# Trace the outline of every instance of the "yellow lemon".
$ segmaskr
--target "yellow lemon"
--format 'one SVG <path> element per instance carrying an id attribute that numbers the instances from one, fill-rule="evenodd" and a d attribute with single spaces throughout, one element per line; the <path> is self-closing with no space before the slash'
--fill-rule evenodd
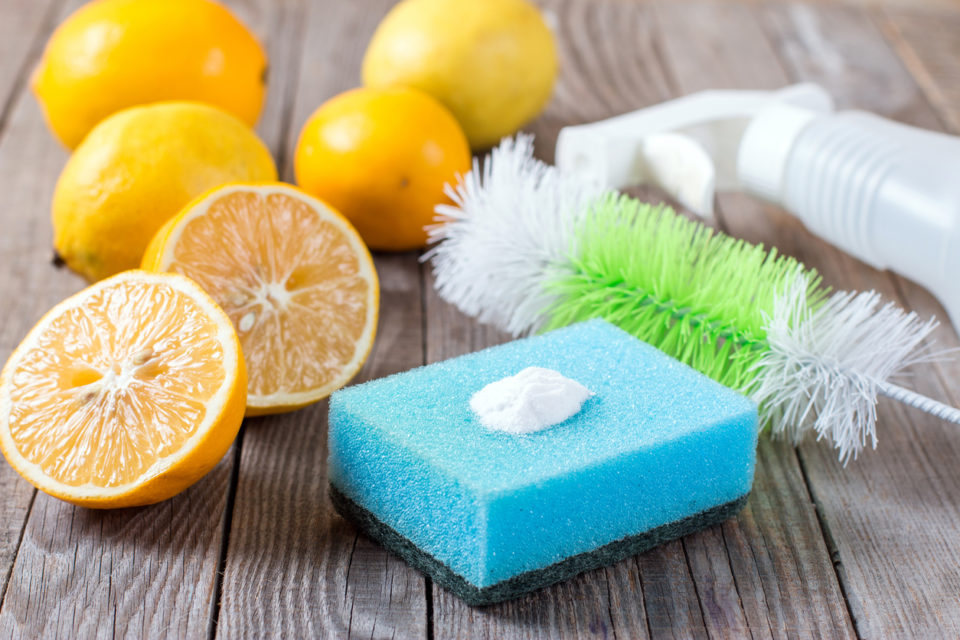
<path id="1" fill-rule="evenodd" d="M 213 107 L 198 103 L 170 102 L 130 108 L 112 115 L 95 127 L 69 159 L 56 184 L 52 208 L 55 251 L 67 265 L 90 280 L 96 280 L 139 265 L 144 251 L 156 231 L 192 199 L 211 188 L 232 181 L 276 181 L 276 168 L 268 150 L 251 129 L 233 116 Z"/>
<path id="2" fill-rule="evenodd" d="M 165 100 L 192 100 L 210 103 L 229 111 L 251 126 L 256 123 L 265 96 L 266 54 L 251 32 L 226 8 L 209 0 L 98 0 L 82 6 L 54 31 L 31 82 L 53 134 L 72 150 L 95 125 L 110 114 L 127 107 Z"/>
<path id="3" fill-rule="evenodd" d="M 100 508 L 145 505 L 165 499 L 190 486 L 216 465 L 234 440 L 243 418 L 246 394 L 246 374 L 240 344 L 228 317 L 196 283 L 183 276 L 130 271 L 96 284 L 63 301 L 44 316 L 12 354 L 0 375 L 0 449 L 13 468 L 41 491 L 75 504 Z"/>
<path id="4" fill-rule="evenodd" d="M 366 51 L 362 69 L 364 84 L 370 87 L 410 86 L 429 93 L 446 106 L 460 122 L 473 149 L 484 148 L 496 143 L 504 136 L 511 134 L 538 115 L 549 99 L 558 69 L 556 46 L 551 32 L 538 9 L 525 0 L 404 0 L 391 10 L 378 27 Z"/>
<path id="5" fill-rule="evenodd" d="M 379 285 L 372 259 L 357 232 L 344 217 L 324 203 L 291 185 L 279 184 L 232 184 L 213 189 L 188 205 L 159 231 L 144 256 L 143 269 L 181 273 L 196 281 L 218 302 L 236 326 L 249 371 L 247 415 L 257 415 L 292 410 L 317 401 L 346 384 L 360 369 L 371 349 L 376 331 L 379 306 Z"/>

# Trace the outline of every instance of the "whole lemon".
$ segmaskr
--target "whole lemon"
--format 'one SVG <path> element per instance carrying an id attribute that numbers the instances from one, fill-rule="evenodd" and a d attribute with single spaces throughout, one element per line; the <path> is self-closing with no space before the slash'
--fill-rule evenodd
<path id="1" fill-rule="evenodd" d="M 473 148 L 485 148 L 513 133 L 540 113 L 550 97 L 558 69 L 557 51 L 552 34 L 538 9 L 525 0 L 488 0 L 464 2 L 460 0 L 404 0 L 392 9 L 378 27 L 367 49 L 363 63 L 363 82 L 368 87 L 411 86 L 427 92 L 444 104 L 460 122 Z"/>
<path id="2" fill-rule="evenodd" d="M 232 115 L 209 105 L 186 102 L 166 102 L 126 109 L 107 118 L 93 129 L 69 159 L 56 184 L 52 207 L 55 251 L 68 266 L 92 281 L 138 266 L 143 253 L 154 233 L 193 198 L 213 187 L 232 181 L 274 181 L 278 176 L 269 151 L 250 128 Z"/>
<path id="3" fill-rule="evenodd" d="M 457 175 L 466 173 L 472 167 L 468 142 L 456 120 L 440 103 L 420 91 L 403 87 L 390 89 L 355 89 L 336 96 L 320 106 L 308 120 L 301 131 L 294 158 L 296 180 L 301 187 L 327 202 L 350 220 L 370 248 L 377 250 L 406 250 L 423 247 L 428 239 L 424 226 L 433 222 L 435 205 L 449 200 L 444 193 L 444 183 L 456 183 Z"/>
<path id="4" fill-rule="evenodd" d="M 256 123 L 265 96 L 266 54 L 252 33 L 226 8 L 210 0 L 97 0 L 81 7 L 56 29 L 49 41 L 31 83 L 53 133 L 67 147 L 73 149 L 96 124 L 115 111 L 131 106 L 166 100 L 204 101 L 229 111 L 251 126 Z"/>

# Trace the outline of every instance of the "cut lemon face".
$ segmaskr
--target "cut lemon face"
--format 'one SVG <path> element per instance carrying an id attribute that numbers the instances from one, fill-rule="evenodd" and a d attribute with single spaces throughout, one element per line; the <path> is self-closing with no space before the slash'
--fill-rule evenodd
<path id="1" fill-rule="evenodd" d="M 235 439 L 245 408 L 246 373 L 239 343 L 228 317 L 199 286 L 183 276 L 129 271 L 100 282 L 63 301 L 44 316 L 12 354 L 0 375 L 0 448 L 13 468 L 40 490 L 73 503 L 93 507 L 121 507 L 148 504 L 168 498 L 188 487 L 214 467 Z"/>
<path id="2" fill-rule="evenodd" d="M 379 284 L 370 254 L 351 224 L 333 209 L 291 185 L 277 184 L 233 184 L 214 189 L 191 203 L 156 234 L 144 257 L 143 268 L 155 271 L 169 271 L 186 275 L 201 285 L 227 313 L 237 329 L 248 368 L 247 415 L 255 415 L 292 410 L 320 400 L 347 383 L 359 371 L 373 344 L 378 316 Z"/>

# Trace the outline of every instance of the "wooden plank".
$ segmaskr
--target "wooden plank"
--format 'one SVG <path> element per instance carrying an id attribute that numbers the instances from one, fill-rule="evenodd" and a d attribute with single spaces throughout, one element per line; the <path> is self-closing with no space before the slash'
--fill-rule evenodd
<path id="1" fill-rule="evenodd" d="M 17 236 L 32 231 L 34 226 L 29 214 L 37 202 L 49 197 L 46 181 L 31 180 L 23 181 L 32 168 L 18 151 L 18 144 L 27 143 L 26 151 L 31 159 L 44 157 L 47 165 L 57 167 L 62 159 L 52 142 L 42 129 L 25 129 L 22 115 L 15 124 L 14 143 L 0 142 L 0 169 L 6 172 L 0 179 L 0 188 L 5 188 L 7 193 L 6 212 L 0 212 L 0 220 L 5 221 L 14 216 L 21 218 L 13 225 L 5 226 L 5 232 L 0 238 L 0 261 L 7 266 L 0 275 L 0 293 L 22 292 L 23 268 L 16 268 L 23 254 L 31 253 L 30 236 Z M 49 12 L 56 8 L 57 0 L 32 3 L 19 1 L 0 4 L 0 93 L 0 141 L 4 139 L 13 110 L 29 100 L 25 87 L 28 69 L 37 62 L 40 52 L 40 44 L 52 28 Z M 35 492 L 30 485 L 22 481 L 9 465 L 0 462 L 0 551 L 0 604 L 3 599 L 24 526 Z M 34 310 L 18 310 L 14 313 L 5 310 L 0 328 L 0 362 L 5 362 L 17 342 L 39 316 Z M 48 249 L 40 252 L 44 259 L 49 258 Z M 39 247 L 48 247 L 49 235 Z M 13 185 L 21 185 L 21 189 L 12 189 Z"/>
<path id="2" fill-rule="evenodd" d="M 960 34 L 960 7 L 955 4 L 950 11 L 921 10 L 916 7 L 900 7 L 888 9 L 879 14 L 878 21 L 888 39 L 898 52 L 908 70 L 934 108 L 953 132 L 960 132 Z"/>
<path id="3" fill-rule="evenodd" d="M 113 511 L 99 511 L 70 507 L 38 492 L 17 558 L 0 617 L 0 629 L 13 638 L 67 638 L 124 635 L 195 637 L 206 636 L 213 599 L 216 568 L 231 461 L 228 456 L 207 476 L 183 494 L 153 507 Z"/>
<path id="4" fill-rule="evenodd" d="M 244 442 L 224 580 L 218 635 L 226 638 L 245 637 L 258 638 L 281 632 L 290 637 L 426 637 L 426 598 L 423 577 L 364 536 L 334 512 L 327 495 L 326 462 L 326 402 L 290 414 L 250 421 Z M 415 254 L 377 256 L 382 296 L 378 341 L 359 379 L 378 377 L 422 364 L 419 266 Z"/>
<path id="5" fill-rule="evenodd" d="M 529 128 L 537 137 L 537 153 L 544 161 L 552 162 L 556 138 L 562 126 L 598 120 L 671 98 L 672 88 L 659 60 L 659 44 L 655 34 L 650 8 L 629 3 L 591 0 L 537 0 L 550 21 L 556 25 L 560 62 L 560 72 L 551 102 L 546 110 Z"/>
<path id="6" fill-rule="evenodd" d="M 895 52 L 887 45 L 874 23 L 871 13 L 854 8 L 837 6 L 817 6 L 798 4 L 765 8 L 758 13 L 788 71 L 787 81 L 811 81 L 819 83 L 829 91 L 840 109 L 856 108 L 879 113 L 887 117 L 922 127 L 938 128 L 941 124 Z"/>
<path id="7" fill-rule="evenodd" d="M 850 597 L 858 618 L 858 627 L 865 635 L 890 636 L 906 634 L 956 636 L 960 631 L 960 615 L 956 598 L 960 585 L 959 509 L 960 481 L 943 470 L 954 464 L 960 449 L 955 426 L 887 402 L 881 402 L 880 447 L 844 471 L 821 449 L 805 446 L 802 450 L 818 502 L 832 524 L 833 536 L 843 557 L 858 557 L 856 562 L 846 564 L 846 574 L 856 598 Z M 819 50 L 795 46 L 790 64 L 808 70 L 802 77 L 821 81 L 837 95 L 842 106 L 862 106 L 860 95 L 873 96 L 869 107 L 881 114 L 920 126 L 939 128 L 939 120 L 907 69 L 898 60 L 866 14 L 837 7 L 819 9 L 806 26 L 835 43 L 835 56 L 843 62 L 829 78 L 814 73 Z M 938 347 L 956 347 L 960 344 L 941 307 L 916 284 L 867 269 L 830 264 L 844 275 L 844 287 L 875 288 L 927 315 L 935 315 L 947 322 L 934 335 Z M 960 365 L 955 361 L 917 369 L 907 384 L 928 395 L 957 403 L 960 398 L 953 383 L 960 372 Z M 792 30 L 796 17 L 773 11 L 769 16 L 774 29 L 786 34 Z M 854 76 L 860 78 L 862 92 L 851 96 L 842 90 Z M 841 487 L 830 491 L 820 488 L 833 485 Z M 802 59 L 815 61 L 801 66 Z"/>
<path id="8" fill-rule="evenodd" d="M 753 494 L 747 508 L 736 519 L 723 525 L 723 542 L 729 556 L 732 574 L 748 626 L 753 636 L 851 637 L 853 630 L 844 599 L 796 457 L 789 446 L 764 440 L 758 450 L 758 463 Z M 787 84 L 787 79 L 751 10 L 744 6 L 695 3 L 681 5 L 664 3 L 656 5 L 665 61 L 680 92 L 684 93 L 711 88 L 772 88 Z M 741 237 L 749 227 L 772 231 L 762 224 L 769 208 L 747 198 L 730 194 L 719 197 L 718 220 L 721 228 Z M 710 584 L 715 579 L 696 562 L 691 562 L 697 584 Z M 748 239 L 769 243 L 773 236 L 756 233 Z M 732 598 L 728 598 L 727 611 L 734 609 Z"/>
<path id="9" fill-rule="evenodd" d="M 53 23 L 63 0 L 5 0 L 0 6 L 0 79 L 0 133 L 9 115 L 11 107 L 19 94 L 28 87 L 29 76 L 42 51 L 42 46 L 53 27 Z"/>
<path id="10" fill-rule="evenodd" d="M 838 465 L 834 452 L 822 444 L 809 443 L 801 448 L 801 457 L 817 506 L 830 536 L 858 632 L 871 637 L 951 633 L 955 604 L 957 560 L 950 541 L 956 538 L 954 508 L 944 508 L 944 495 L 958 495 L 956 487 L 939 479 L 941 466 L 956 455 L 946 437 L 936 435 L 944 426 L 881 401 L 881 450 L 870 452 L 844 470 Z M 741 76 L 736 86 L 757 86 L 756 51 L 749 51 L 749 41 L 762 48 L 773 42 L 780 46 L 776 55 L 758 56 L 768 61 L 769 73 L 763 80 L 780 86 L 793 78 L 823 81 L 841 100 L 854 96 L 875 101 L 882 95 L 887 96 L 886 113 L 909 114 L 918 122 L 931 122 L 931 114 L 917 112 L 917 97 L 897 74 L 903 72 L 863 13 L 839 7 L 790 6 L 766 8 L 763 13 L 771 37 L 721 28 L 743 54 L 726 59 L 727 69 L 737 69 L 741 61 L 755 65 L 752 73 Z M 860 289 L 875 288 L 895 300 L 898 290 L 889 276 L 870 269 L 812 237 L 790 216 L 774 209 L 761 207 L 739 196 L 724 208 L 729 229 L 736 235 L 773 244 L 821 270 L 830 284 Z M 779 65 L 778 56 L 788 63 L 790 74 Z M 919 377 L 915 381 L 921 389 L 926 385 Z M 885 106 L 874 101 L 872 108 Z"/>
<path id="11" fill-rule="evenodd" d="M 462 634 L 496 637 L 521 628 L 528 634 L 532 628 L 547 629 L 545 635 L 574 635 L 596 628 L 611 629 L 616 636 L 681 635 L 737 636 L 748 630 L 756 637 L 792 635 L 850 635 L 851 630 L 834 573 L 792 448 L 763 444 L 754 498 L 738 520 L 639 556 L 635 572 L 627 562 L 607 570 L 608 592 L 588 602 L 576 600 L 578 627 L 553 614 L 563 593 L 550 590 L 495 609 L 496 615 L 482 616 L 457 606 L 457 602 L 435 587 L 435 629 L 438 636 Z M 672 63 L 670 45 L 696 48 L 700 30 L 714 28 L 709 18 L 687 27 L 688 14 L 679 11 L 669 29 L 663 16 L 656 22 L 646 10 L 618 5 L 584 5 L 568 3 L 555 6 L 561 18 L 562 37 L 564 72 L 553 105 L 537 127 L 540 154 L 549 158 L 555 123 L 597 118 L 665 99 L 675 90 L 657 61 L 664 55 Z M 474 331 L 457 334 L 443 328 L 459 324 L 442 318 L 453 312 L 428 295 L 428 360 L 479 347 Z M 632 31 L 632 38 L 608 37 L 615 56 L 596 59 L 594 43 L 605 39 L 588 36 L 598 23 L 615 32 L 618 25 Z M 620 594 L 628 594 L 626 614 L 616 606 L 608 617 L 595 613 Z M 693 84 L 702 63 L 698 56 L 679 58 L 691 68 L 683 80 Z M 590 583 L 600 581 L 595 571 L 570 583 L 583 592 L 591 592 Z M 800 545 L 796 554 L 766 542 L 795 538 Z M 608 70 L 621 67 L 651 82 L 638 83 Z M 724 54 L 711 42 L 703 45 L 704 57 Z M 779 505 L 768 496 L 785 494 L 798 499 Z M 723 68 L 723 58 L 710 64 L 711 74 Z M 649 35 L 659 27 L 666 36 L 661 40 Z M 779 581 L 794 579 L 797 587 L 782 586 Z M 768 463 L 771 458 L 787 467 L 785 471 Z M 589 70 L 588 80 L 579 77 L 579 70 Z M 624 40 L 637 49 L 623 51 Z M 632 625 L 618 627 L 625 617 Z M 616 103 L 618 89 L 625 93 Z"/>
<path id="12" fill-rule="evenodd" d="M 198 484 L 169 501 L 147 508 L 104 512 L 76 508 L 39 493 L 31 510 L 0 613 L 0 629 L 12 637 L 64 637 L 120 635 L 165 635 L 195 637 L 208 635 L 214 609 L 218 567 L 234 457 L 232 452 Z M 66 155 L 47 132 L 35 101 L 24 94 L 15 105 L 7 131 L 0 143 L 0 187 L 13 198 L 0 214 L 5 232 L 0 238 L 0 251 L 14 267 L 0 276 L 0 291 L 4 298 L 17 300 L 16 311 L 0 330 L 4 350 L 12 347 L 47 308 L 84 285 L 80 279 L 50 266 L 50 232 L 48 208 L 54 182 Z M 285 52 L 293 33 L 264 33 L 273 62 L 286 69 Z M 241 12 L 282 15 L 293 5 L 275 5 L 267 0 L 236 3 Z M 268 131 L 280 114 L 279 105 L 268 104 L 262 127 Z M 23 493 L 29 485 L 19 480 L 13 491 Z M 81 3 L 77 0 L 64 9 L 60 17 Z M 4 465 L 3 484 L 12 472 Z M 267 142 L 276 149 L 279 136 Z"/>
<path id="13" fill-rule="evenodd" d="M 566 582 L 512 601 L 479 609 L 468 607 L 455 596 L 435 584 L 432 588 L 433 606 L 433 636 L 439 638 L 457 637 L 472 638 L 558 638 L 594 635 L 602 637 L 644 638 L 649 636 L 644 605 L 644 588 L 637 563 L 631 558 L 612 567 L 588 572 Z M 480 325 L 439 298 L 433 286 L 433 276 L 427 267 L 424 288 L 427 332 L 426 337 L 426 361 L 433 362 L 454 357 L 507 341 L 511 337 L 488 326 Z"/>
<path id="14" fill-rule="evenodd" d="M 681 543 L 676 542 L 607 568 L 596 570 L 522 598 L 483 609 L 471 609 L 439 586 L 433 585 L 434 637 L 511 637 L 552 638 L 593 636 L 630 638 L 707 636 Z M 569 123 L 595 120 L 668 98 L 671 90 L 657 59 L 649 9 L 625 4 L 576 1 L 541 2 L 557 23 L 562 72 L 549 110 L 530 128 L 536 135 L 538 156 L 550 161 L 559 128 Z M 427 362 L 437 361 L 506 341 L 510 336 L 478 324 L 438 298 L 432 286 L 432 273 L 426 277 Z"/>
<path id="15" fill-rule="evenodd" d="M 283 635 L 289 637 L 425 637 L 427 633 L 427 592 L 421 575 L 365 537 L 335 513 L 327 495 L 326 464 L 326 406 L 326 402 L 287 415 L 252 421 L 245 435 L 224 578 L 218 635 L 226 638 Z M 386 0 L 370 3 L 330 3 L 322 9 L 312 4 L 303 18 L 304 44 L 297 64 L 298 71 L 284 150 L 283 175 L 292 180 L 290 160 L 300 127 L 314 109 L 333 94 L 359 84 L 359 63 L 367 40 L 389 4 Z M 423 364 L 420 267 L 415 253 L 377 256 L 376 262 L 381 281 L 381 312 L 377 343 L 359 378 L 378 377 Z"/>
<path id="16" fill-rule="evenodd" d="M 870 9 L 901 8 L 905 7 L 938 10 L 957 10 L 956 0 L 807 0 L 804 4 L 817 5 L 845 5 Z M 797 4 L 795 0 L 760 0 L 760 2 L 772 4 Z M 753 0 L 732 0 L 739 2 L 749 2 Z M 718 2 L 723 2 L 731 0 L 714 0 Z"/>

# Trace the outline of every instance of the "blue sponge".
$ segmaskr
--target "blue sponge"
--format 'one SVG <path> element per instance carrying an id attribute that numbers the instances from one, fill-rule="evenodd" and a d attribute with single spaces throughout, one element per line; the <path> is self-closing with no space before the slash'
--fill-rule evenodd
<path id="1" fill-rule="evenodd" d="M 511 597 L 726 518 L 743 505 L 752 484 L 757 436 L 757 410 L 749 400 L 602 320 L 594 320 L 341 390 L 331 398 L 329 426 L 329 476 L 334 503 L 375 537 L 475 605 Z M 579 412 L 561 424 L 533 434 L 516 435 L 485 429 L 469 408 L 470 396 L 486 385 L 530 366 L 549 367 L 579 382 L 594 393 Z"/>

